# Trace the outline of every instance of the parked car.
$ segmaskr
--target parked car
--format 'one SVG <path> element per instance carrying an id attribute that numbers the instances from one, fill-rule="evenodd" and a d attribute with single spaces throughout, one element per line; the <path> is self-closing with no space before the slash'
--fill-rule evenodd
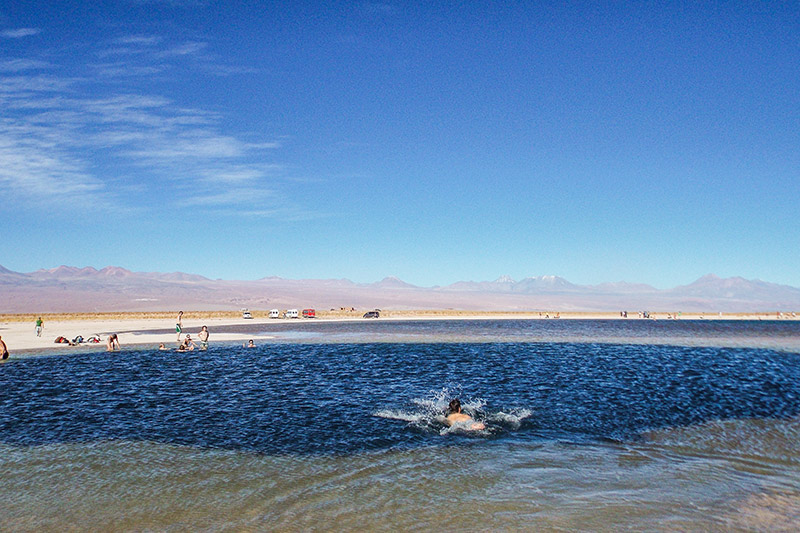
<path id="1" fill-rule="evenodd" d="M 316 318 L 316 314 L 315 309 L 303 309 L 302 314 L 303 318 Z"/>
<path id="2" fill-rule="evenodd" d="M 299 314 L 297 309 L 290 309 L 288 310 L 287 310 L 284 316 L 287 318 L 299 318 Z"/>
<path id="3" fill-rule="evenodd" d="M 366 312 L 363 316 L 363 318 L 379 318 L 380 316 L 380 312 L 376 310 L 374 311 L 370 311 Z"/>
<path id="4" fill-rule="evenodd" d="M 274 319 L 280 318 L 280 311 L 277 309 L 271 309 L 269 312 L 269 318 L 276 318 Z"/>
<path id="5" fill-rule="evenodd" d="M 243 309 L 242 312 L 242 318 L 245 319 L 251 319 L 253 318 L 251 314 L 248 309 Z"/>

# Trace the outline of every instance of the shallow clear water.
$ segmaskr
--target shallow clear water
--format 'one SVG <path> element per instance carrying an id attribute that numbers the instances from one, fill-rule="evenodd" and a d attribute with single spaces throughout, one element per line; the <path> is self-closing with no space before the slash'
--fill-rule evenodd
<path id="1" fill-rule="evenodd" d="M 800 323 L 704 322 L 503 321 L 268 325 L 276 341 L 251 349 L 213 344 L 208 352 L 177 353 L 138 349 L 120 352 L 28 357 L 0 365 L 0 471 L 5 495 L 0 508 L 0 530 L 166 529 L 248 530 L 521 530 L 525 529 L 586 530 L 793 530 L 800 511 Z M 468 412 L 488 425 L 485 431 L 452 430 L 442 423 L 443 409 L 452 396 L 459 396 Z"/>

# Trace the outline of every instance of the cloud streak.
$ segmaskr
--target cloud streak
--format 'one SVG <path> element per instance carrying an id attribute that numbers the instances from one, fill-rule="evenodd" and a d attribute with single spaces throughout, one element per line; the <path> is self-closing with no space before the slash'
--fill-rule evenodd
<path id="1" fill-rule="evenodd" d="M 0 37 L 11 39 L 18 39 L 35 35 L 39 34 L 41 30 L 37 28 L 19 28 L 17 29 L 12 29 L 8 30 L 0 31 Z"/>
<path id="2" fill-rule="evenodd" d="M 202 205 L 212 209 L 225 209 L 273 202 L 277 195 L 272 186 L 284 168 L 269 160 L 280 145 L 272 139 L 246 139 L 222 127 L 224 115 L 197 107 L 186 107 L 152 89 L 147 76 L 171 72 L 173 61 L 182 61 L 189 57 L 202 58 L 208 48 L 208 43 L 197 41 L 170 43 L 169 39 L 153 35 L 125 35 L 109 41 L 97 50 L 93 57 L 116 57 L 110 62 L 70 65 L 66 58 L 50 51 L 47 61 L 32 56 L 0 59 L 0 106 L 4 111 L 0 124 L 0 188 L 16 198 L 46 204 L 70 204 L 91 194 L 113 204 L 120 176 L 147 176 L 138 183 L 127 183 L 127 190 L 151 195 L 164 187 L 181 187 L 188 191 L 187 205 Z M 18 38 L 39 33 L 34 28 L 3 31 L 5 38 Z M 119 91 L 132 83 L 141 88 L 137 91 Z M 277 212 L 271 208 L 262 211 L 262 217 Z M 116 82 L 129 79 L 123 86 Z"/>

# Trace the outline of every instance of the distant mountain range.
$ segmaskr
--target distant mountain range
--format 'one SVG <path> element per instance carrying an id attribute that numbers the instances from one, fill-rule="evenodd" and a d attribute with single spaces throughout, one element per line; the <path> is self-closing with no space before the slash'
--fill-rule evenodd
<path id="1" fill-rule="evenodd" d="M 375 283 L 361 284 L 345 279 L 321 279 L 297 280 L 269 277 L 253 281 L 213 280 L 199 275 L 182 273 L 133 272 L 120 267 L 110 266 L 101 269 L 64 266 L 27 273 L 15 272 L 0 266 L 0 313 L 139 311 L 173 310 L 177 309 L 208 310 L 290 308 L 316 307 L 322 309 L 334 308 L 437 309 L 528 311 L 542 310 L 587 311 L 651 310 L 656 311 L 717 312 L 800 311 L 800 288 L 737 277 L 722 278 L 709 274 L 688 285 L 662 290 L 643 284 L 620 282 L 595 285 L 577 285 L 557 276 L 538 276 L 516 281 L 505 275 L 493 281 L 463 281 L 440 287 L 418 287 L 391 276 Z"/>

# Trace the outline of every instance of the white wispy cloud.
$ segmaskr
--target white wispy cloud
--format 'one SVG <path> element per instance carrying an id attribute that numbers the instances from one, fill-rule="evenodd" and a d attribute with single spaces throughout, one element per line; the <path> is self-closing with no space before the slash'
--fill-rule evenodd
<path id="1" fill-rule="evenodd" d="M 208 191 L 204 194 L 195 196 L 186 200 L 187 205 L 200 206 L 235 205 L 245 207 L 256 206 L 264 203 L 277 197 L 276 193 L 270 189 L 260 188 L 240 187 L 242 188 L 231 188 L 220 191 Z"/>
<path id="2" fill-rule="evenodd" d="M 106 47 L 96 51 L 96 55 L 101 58 L 106 58 L 112 56 L 139 56 L 151 55 L 162 51 L 157 47 L 164 42 L 164 39 L 158 36 L 150 35 L 129 35 L 113 39 L 107 43 Z"/>
<path id="3" fill-rule="evenodd" d="M 31 129 L 16 127 L 4 119 L 0 124 L 0 182 L 9 190 L 22 196 L 38 198 L 46 202 L 50 199 L 65 199 L 83 204 L 87 194 L 103 192 L 103 183 L 88 172 L 84 161 L 59 146 L 58 141 L 49 135 L 39 135 Z"/>
<path id="4" fill-rule="evenodd" d="M 114 62 L 98 63 L 90 65 L 95 70 L 98 77 L 109 78 L 131 78 L 147 76 L 153 76 L 168 71 L 168 65 L 132 65 L 121 61 L 119 62 Z"/>
<path id="5" fill-rule="evenodd" d="M 44 61 L 31 59 L 19 58 L 14 59 L 0 60 L 0 72 L 17 72 L 29 70 L 34 70 L 47 68 L 51 65 Z"/>
<path id="6" fill-rule="evenodd" d="M 37 95 L 61 91 L 68 93 L 77 82 L 82 81 L 75 78 L 62 78 L 45 74 L 39 75 L 20 75 L 5 77 L 0 77 L 0 98 L 5 97 L 11 99 L 28 99 L 33 95 Z"/>
<path id="7" fill-rule="evenodd" d="M 0 63 L 0 140 L 0 192 L 5 190 L 16 198 L 34 201 L 38 204 L 78 205 L 90 198 L 102 198 L 105 204 L 114 204 L 121 176 L 147 175 L 149 179 L 136 183 L 124 182 L 127 193 L 147 194 L 161 187 L 177 187 L 186 192 L 183 205 L 199 205 L 220 211 L 259 208 L 262 217 L 278 211 L 276 205 L 290 206 L 274 189 L 276 178 L 284 171 L 283 166 L 265 162 L 266 155 L 280 146 L 279 142 L 269 139 L 245 139 L 222 128 L 223 117 L 219 112 L 183 106 L 162 95 L 142 93 L 119 93 L 115 79 L 143 77 L 168 70 L 171 63 L 189 56 L 204 58 L 208 44 L 197 41 L 170 44 L 167 39 L 148 35 L 127 35 L 108 42 L 115 47 L 99 51 L 94 55 L 117 53 L 123 56 L 110 62 L 85 64 L 78 68 L 66 68 L 58 63 L 58 55 L 48 55 L 48 61 L 32 58 L 6 58 Z M 100 73 L 107 77 L 109 86 L 102 86 L 104 78 Z M 197 64 L 207 68 L 212 62 Z"/>
<path id="8" fill-rule="evenodd" d="M 227 165 L 214 168 L 205 168 L 201 174 L 201 179 L 205 182 L 215 186 L 250 185 L 264 179 L 268 179 L 279 175 L 285 171 L 285 166 L 277 164 L 262 164 L 258 165 Z"/>
<path id="9" fill-rule="evenodd" d="M 195 54 L 206 49 L 208 43 L 200 42 L 186 42 L 171 47 L 158 52 L 156 57 L 162 57 L 185 56 Z"/>
<path id="10" fill-rule="evenodd" d="M 151 35 L 126 35 L 128 36 L 119 37 L 113 41 L 120 44 L 128 44 L 149 46 L 153 46 L 163 42 L 163 38 L 161 36 Z"/>
<path id="11" fill-rule="evenodd" d="M 35 35 L 39 34 L 41 30 L 37 28 L 20 28 L 16 29 L 12 29 L 0 31 L 0 37 L 11 39 L 17 39 Z"/>

